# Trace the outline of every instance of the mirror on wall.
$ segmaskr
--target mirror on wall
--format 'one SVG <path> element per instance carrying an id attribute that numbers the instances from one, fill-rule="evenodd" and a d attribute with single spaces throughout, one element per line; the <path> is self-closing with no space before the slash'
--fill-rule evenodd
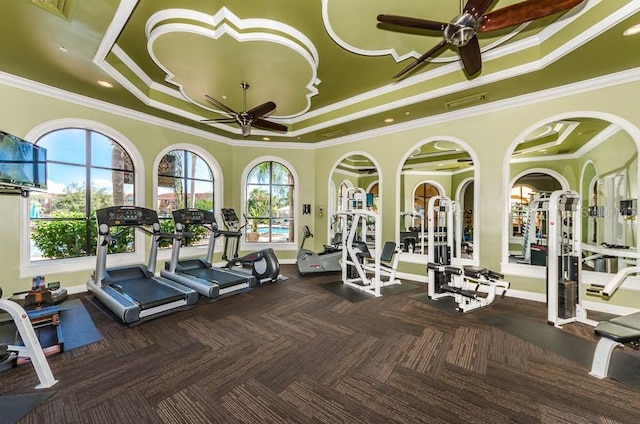
<path id="1" fill-rule="evenodd" d="M 555 190 L 573 190 L 580 195 L 580 224 L 570 226 L 580 238 L 584 271 L 615 272 L 621 267 L 636 263 L 637 229 L 636 215 L 638 173 L 637 146 L 631 135 L 616 124 L 603 119 L 576 117 L 550 122 L 541 126 L 525 137 L 515 148 L 510 160 L 509 212 L 508 263 L 529 266 L 545 266 L 548 252 L 547 235 L 549 224 L 545 218 L 549 207 L 548 196 Z"/>
<path id="2" fill-rule="evenodd" d="M 332 244 L 340 240 L 343 229 L 339 228 L 340 220 L 336 219 L 336 213 L 341 207 L 347 189 L 357 187 L 364 189 L 371 199 L 370 205 L 366 206 L 372 211 L 375 212 L 379 210 L 380 201 L 379 192 L 379 175 L 378 170 L 372 159 L 365 155 L 353 153 L 347 156 L 340 161 L 333 170 L 331 177 L 331 189 L 328 221 L 329 229 L 328 227 L 329 243 Z"/>
<path id="3" fill-rule="evenodd" d="M 454 239 L 450 243 L 452 259 L 474 259 L 474 184 L 475 166 L 469 153 L 462 145 L 453 141 L 440 140 L 425 143 L 413 150 L 408 156 L 402 167 L 399 183 L 400 209 L 398 214 L 399 226 L 399 242 L 404 252 L 422 255 L 428 254 L 428 224 L 430 199 L 435 198 L 431 204 L 437 209 L 440 203 L 439 197 L 449 199 L 454 212 L 450 215 L 433 213 L 433 226 L 436 233 L 446 233 L 445 228 L 451 224 L 454 228 Z"/>

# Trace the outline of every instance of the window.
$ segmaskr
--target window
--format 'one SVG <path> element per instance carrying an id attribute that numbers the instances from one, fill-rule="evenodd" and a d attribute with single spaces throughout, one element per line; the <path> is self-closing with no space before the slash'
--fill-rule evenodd
<path id="1" fill-rule="evenodd" d="M 427 206 L 428 208 L 429 199 L 434 196 L 439 196 L 441 195 L 437 187 L 429 183 L 425 182 L 418 185 L 414 191 L 413 210 L 424 215 L 424 218 L 414 217 L 413 223 L 413 227 L 420 228 L 423 224 L 423 218 L 425 223 L 428 215 Z M 438 225 L 436 216 L 434 224 L 436 226 Z"/>
<path id="2" fill-rule="evenodd" d="M 294 238 L 294 177 L 288 168 L 280 163 L 272 161 L 265 161 L 254 166 L 248 174 L 246 182 L 246 214 L 249 225 L 246 235 L 246 242 L 292 242 Z"/>
<path id="3" fill-rule="evenodd" d="M 159 163 L 157 171 L 157 202 L 156 209 L 159 215 L 162 231 L 171 234 L 174 230 L 172 216 L 172 211 L 184 208 L 197 208 L 212 211 L 214 210 L 214 180 L 212 170 L 202 157 L 191 151 L 184 149 L 175 149 L 164 155 Z M 206 229 L 199 227 L 188 229 L 195 236 L 186 240 L 186 244 L 194 244 L 203 243 L 207 235 Z M 168 247 L 172 244 L 172 239 L 162 239 L 159 247 Z"/>
<path id="4" fill-rule="evenodd" d="M 134 203 L 135 172 L 131 157 L 119 143 L 100 132 L 81 128 L 67 128 L 50 132 L 41 137 L 36 144 L 47 149 L 48 181 L 48 193 L 31 192 L 29 209 L 30 261 L 38 261 L 49 259 L 74 258 L 95 255 L 97 232 L 94 214 L 96 209 L 116 205 L 129 205 Z M 127 231 L 116 237 L 109 251 L 116 252 L 133 251 L 135 247 L 132 231 Z"/>
<path id="5" fill-rule="evenodd" d="M 344 206 L 345 198 L 346 194 L 346 190 L 352 186 L 349 181 L 344 181 L 340 183 L 340 184 L 338 192 L 338 204 L 337 202 L 338 208 L 336 209 L 342 209 Z"/>
<path id="6" fill-rule="evenodd" d="M 371 207 L 372 211 L 376 212 L 378 211 L 379 189 L 379 183 L 377 182 L 373 184 L 372 184 L 368 190 L 368 194 L 371 194 L 373 198 L 373 203 Z"/>

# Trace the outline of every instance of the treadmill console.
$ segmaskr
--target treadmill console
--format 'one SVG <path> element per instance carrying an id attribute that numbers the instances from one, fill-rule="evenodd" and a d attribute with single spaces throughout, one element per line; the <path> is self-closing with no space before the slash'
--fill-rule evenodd
<path id="1" fill-rule="evenodd" d="M 213 212 L 201 209 L 193 208 L 182 209 L 173 211 L 173 216 L 174 222 L 179 223 L 183 225 L 195 224 L 196 225 L 209 225 L 216 224 L 215 216 Z"/>
<path id="2" fill-rule="evenodd" d="M 233 208 L 223 208 L 221 212 L 222 213 L 222 217 L 226 227 L 229 228 L 234 228 L 238 226 L 239 222 L 239 220 Z"/>
<path id="3" fill-rule="evenodd" d="M 117 226 L 137 226 L 152 225 L 160 222 L 158 220 L 157 212 L 153 210 L 136 206 L 114 206 L 112 207 L 103 208 L 96 211 L 96 218 L 99 226 L 105 224 L 110 227 Z"/>

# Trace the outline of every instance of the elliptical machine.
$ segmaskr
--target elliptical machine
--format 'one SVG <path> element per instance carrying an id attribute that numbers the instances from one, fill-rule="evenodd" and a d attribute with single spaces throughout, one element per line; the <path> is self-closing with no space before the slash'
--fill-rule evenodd
<path id="1" fill-rule="evenodd" d="M 278 281 L 280 267 L 278 260 L 273 249 L 269 248 L 263 249 L 240 257 L 238 253 L 242 229 L 246 226 L 240 226 L 239 220 L 233 208 L 223 208 L 221 212 L 226 231 L 218 230 L 216 231 L 224 236 L 225 243 L 222 259 L 228 261 L 224 267 L 236 271 L 245 272 L 244 266 L 251 266 L 251 273 L 257 280 L 259 285 Z"/>
<path id="2" fill-rule="evenodd" d="M 318 253 L 304 248 L 305 241 L 309 238 L 314 237 L 308 226 L 305 225 L 303 239 L 297 255 L 297 268 L 301 276 L 309 273 L 338 272 L 342 270 L 342 266 L 340 262 L 342 255 L 342 249 L 335 246 L 340 243 L 335 238 L 333 246 L 325 246 L 325 251 Z"/>

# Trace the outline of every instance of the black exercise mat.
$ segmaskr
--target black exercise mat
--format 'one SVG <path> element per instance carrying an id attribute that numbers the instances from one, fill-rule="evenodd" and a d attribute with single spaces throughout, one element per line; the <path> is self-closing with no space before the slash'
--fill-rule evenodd
<path id="1" fill-rule="evenodd" d="M 507 314 L 509 315 L 494 316 L 483 318 L 483 321 L 487 324 L 493 326 L 536 345 L 551 351 L 583 366 L 590 370 L 595 348 L 595 343 L 564 331 L 546 323 L 538 322 L 524 316 L 515 314 Z"/>
<path id="2" fill-rule="evenodd" d="M 410 282 L 406 281 L 402 281 L 401 284 L 394 284 L 386 286 L 381 287 L 381 293 L 384 295 L 392 295 L 401 293 L 413 290 L 422 286 L 418 283 Z M 424 287 L 426 290 L 426 285 Z"/>
<path id="3" fill-rule="evenodd" d="M 535 321 L 520 315 L 515 314 L 482 318 L 484 322 L 534 344 L 549 350 L 574 362 L 590 370 L 595 350 L 596 343 L 571 334 L 547 324 Z M 625 353 L 623 349 L 615 349 L 611 358 L 609 370 L 609 377 L 629 385 L 640 388 L 640 357 Z"/>
<path id="4" fill-rule="evenodd" d="M 26 394 L 8 395 L 0 396 L 0 424 L 13 424 L 19 421 L 20 419 L 33 410 L 55 393 L 55 391 L 49 391 L 45 392 L 39 392 Z"/>
<path id="5" fill-rule="evenodd" d="M 337 282 L 332 282 L 320 284 L 320 287 L 343 299 L 348 301 L 354 303 L 374 298 L 371 294 L 367 294 L 355 288 L 348 286 L 340 281 L 335 281 Z"/>
<path id="6" fill-rule="evenodd" d="M 426 304 L 447 313 L 454 315 L 461 315 L 461 312 L 456 309 L 458 305 L 457 304 L 452 296 L 446 296 L 436 300 L 430 299 L 427 292 L 425 286 L 425 292 L 410 296 L 413 299 Z"/>

